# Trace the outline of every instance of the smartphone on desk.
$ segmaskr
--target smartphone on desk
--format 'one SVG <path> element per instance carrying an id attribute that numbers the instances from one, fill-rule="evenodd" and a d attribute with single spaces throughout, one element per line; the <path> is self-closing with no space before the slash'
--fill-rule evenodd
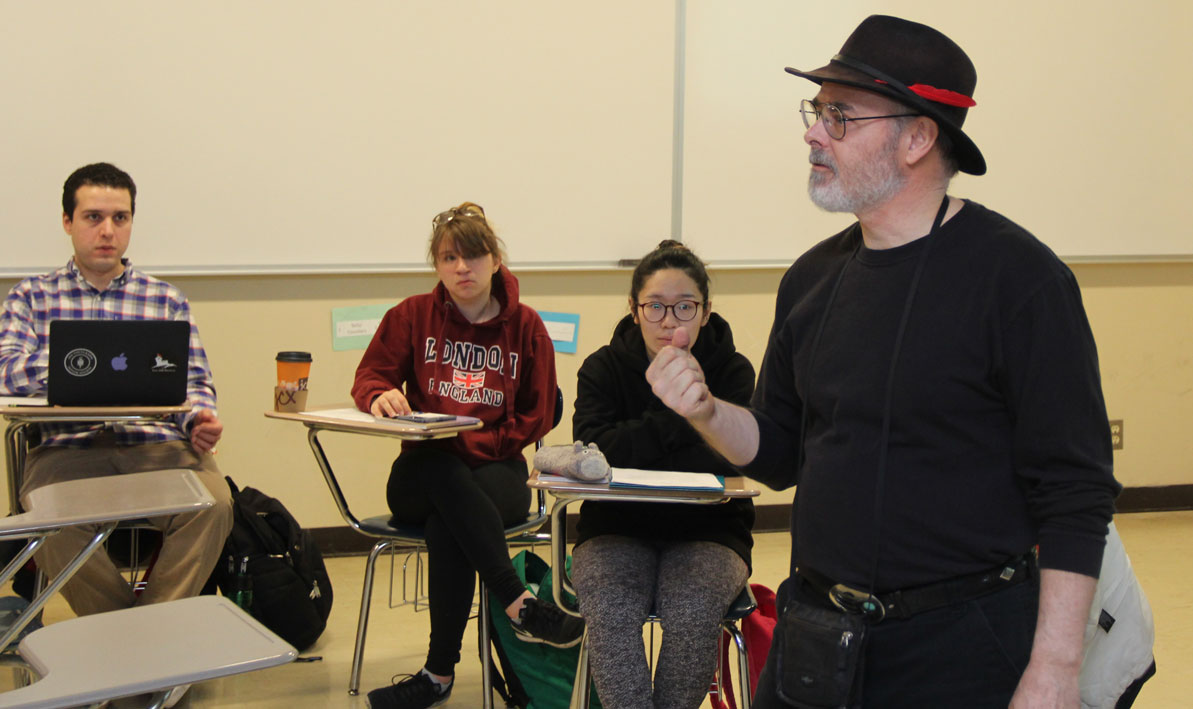
<path id="1" fill-rule="evenodd" d="M 420 412 L 413 412 L 408 414 L 382 418 L 378 418 L 379 421 L 408 425 L 412 427 L 428 430 L 451 427 L 460 427 L 475 426 L 480 420 L 474 417 L 445 414 Z"/>
<path id="2" fill-rule="evenodd" d="M 391 417 L 393 420 L 424 424 L 455 422 L 457 417 L 454 415 L 433 413 L 417 412 L 411 412 L 413 413 Z"/>

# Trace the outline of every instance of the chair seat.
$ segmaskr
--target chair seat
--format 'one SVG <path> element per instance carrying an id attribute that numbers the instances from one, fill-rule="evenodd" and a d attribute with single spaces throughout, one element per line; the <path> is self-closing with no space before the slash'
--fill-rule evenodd
<path id="1" fill-rule="evenodd" d="M 724 620 L 729 621 L 738 621 L 749 615 L 757 609 L 757 603 L 748 583 L 730 605 L 725 614 Z"/>
<path id="2" fill-rule="evenodd" d="M 423 527 L 418 525 L 397 525 L 391 524 L 392 515 L 388 514 L 365 518 L 360 521 L 360 531 L 367 535 L 389 539 L 394 539 L 421 543 L 425 541 L 425 537 Z"/>
<path id="3" fill-rule="evenodd" d="M 722 621 L 736 622 L 749 615 L 757 608 L 757 604 L 748 583 L 730 604 L 725 613 Z M 647 618 L 648 622 L 657 622 L 660 618 L 655 610 L 652 609 Z"/>
<path id="4" fill-rule="evenodd" d="M 360 521 L 359 531 L 370 536 L 401 541 L 408 541 L 422 544 L 425 540 L 424 527 L 417 525 L 392 524 L 392 515 L 387 514 L 365 518 Z M 516 525 L 505 527 L 505 534 L 507 538 L 514 537 L 536 529 L 543 524 L 544 519 L 536 512 L 528 514 L 526 521 Z"/>

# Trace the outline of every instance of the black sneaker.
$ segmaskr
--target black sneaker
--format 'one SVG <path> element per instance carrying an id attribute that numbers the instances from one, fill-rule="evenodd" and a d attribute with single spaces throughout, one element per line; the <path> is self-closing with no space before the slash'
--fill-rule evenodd
<path id="1" fill-rule="evenodd" d="M 414 675 L 398 675 L 406 677 L 395 684 L 370 691 L 366 699 L 366 706 L 372 709 L 424 709 L 441 705 L 449 698 L 454 682 L 441 689 L 426 673 L 420 672 Z"/>
<path id="2" fill-rule="evenodd" d="M 536 598 L 530 598 L 525 601 L 517 620 L 512 620 L 511 624 L 517 637 L 524 642 L 542 643 L 559 648 L 568 648 L 580 643 L 584 630 L 584 621 L 580 618 L 567 614 L 556 606 Z"/>

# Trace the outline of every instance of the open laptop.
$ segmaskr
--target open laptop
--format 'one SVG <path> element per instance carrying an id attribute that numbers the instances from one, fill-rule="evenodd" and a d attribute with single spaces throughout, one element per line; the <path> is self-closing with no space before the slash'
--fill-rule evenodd
<path id="1" fill-rule="evenodd" d="M 49 404 L 61 406 L 107 406 L 178 405 L 185 402 L 189 359 L 190 324 L 186 321 L 156 320 L 55 320 L 50 323 L 49 362 L 47 396 Z"/>

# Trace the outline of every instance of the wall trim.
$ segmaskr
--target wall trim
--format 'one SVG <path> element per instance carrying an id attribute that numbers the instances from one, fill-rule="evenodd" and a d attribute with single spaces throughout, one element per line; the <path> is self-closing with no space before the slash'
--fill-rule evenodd
<path id="1" fill-rule="evenodd" d="M 1143 512 L 1193 510 L 1193 485 L 1161 486 L 1125 488 L 1116 501 L 1117 512 L 1125 514 Z M 324 556 L 367 555 L 377 540 L 363 535 L 346 526 L 314 528 L 310 530 L 315 541 Z M 755 532 L 785 531 L 789 528 L 791 504 L 756 505 Z M 577 514 L 568 514 L 568 537 L 575 539 Z M 545 524 L 542 531 L 549 531 L 549 527 Z"/>
<path id="2" fill-rule="evenodd" d="M 1189 510 L 1193 509 L 1193 485 L 1173 485 L 1169 486 L 1134 487 L 1124 488 L 1116 501 L 1116 508 L 1119 513 L 1124 513 Z"/>

